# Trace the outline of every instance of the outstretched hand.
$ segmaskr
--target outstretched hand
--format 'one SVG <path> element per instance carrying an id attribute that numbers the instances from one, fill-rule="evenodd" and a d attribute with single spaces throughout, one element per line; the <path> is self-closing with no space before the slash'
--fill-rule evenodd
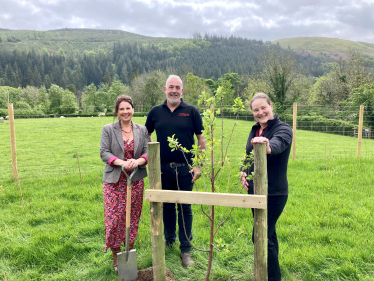
<path id="1" fill-rule="evenodd" d="M 247 176 L 248 175 L 244 172 L 241 172 L 241 181 L 243 189 L 246 189 L 244 190 L 248 191 L 248 186 L 249 186 L 246 178 Z"/>
<path id="2" fill-rule="evenodd" d="M 195 182 L 199 177 L 200 179 L 201 174 L 200 169 L 199 167 L 195 167 L 189 171 L 193 176 L 192 181 L 190 182 L 195 183 Z"/>

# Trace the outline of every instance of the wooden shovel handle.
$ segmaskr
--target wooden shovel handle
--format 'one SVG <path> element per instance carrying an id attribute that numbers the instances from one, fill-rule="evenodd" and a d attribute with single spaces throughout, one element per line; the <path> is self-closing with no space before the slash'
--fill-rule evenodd
<path id="1" fill-rule="evenodd" d="M 126 209 L 126 228 L 129 228 L 130 226 L 131 208 L 131 182 L 132 184 L 131 179 L 127 179 L 127 192 Z"/>

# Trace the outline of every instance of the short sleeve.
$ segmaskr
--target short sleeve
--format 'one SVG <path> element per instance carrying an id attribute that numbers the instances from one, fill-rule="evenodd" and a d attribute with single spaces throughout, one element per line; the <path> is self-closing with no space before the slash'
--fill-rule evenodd
<path id="1" fill-rule="evenodd" d="M 201 115 L 197 108 L 194 107 L 193 112 L 194 113 L 193 115 L 194 131 L 196 135 L 201 135 L 203 130 L 204 130 L 203 124 L 202 120 Z"/>
<path id="2" fill-rule="evenodd" d="M 154 130 L 154 124 L 153 120 L 154 108 L 152 108 L 149 112 L 147 116 L 146 123 L 145 122 L 145 126 L 147 129 L 149 134 L 151 134 Z"/>

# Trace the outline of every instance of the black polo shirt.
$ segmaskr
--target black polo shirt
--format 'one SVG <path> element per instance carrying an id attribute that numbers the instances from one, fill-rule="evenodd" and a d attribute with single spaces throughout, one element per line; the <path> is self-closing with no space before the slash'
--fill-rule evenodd
<path id="1" fill-rule="evenodd" d="M 191 105 L 186 103 L 181 98 L 181 102 L 179 105 L 173 112 L 168 108 L 166 100 L 163 104 L 153 107 L 148 114 L 145 126 L 147 127 L 149 134 L 156 130 L 157 137 L 157 141 L 160 142 L 160 152 L 161 162 L 170 162 L 185 163 L 186 161 L 181 151 L 172 151 L 166 138 L 174 136 L 182 146 L 189 150 L 191 150 L 194 143 L 194 134 L 201 135 L 203 130 L 202 118 L 197 108 Z M 191 161 L 192 154 L 188 153 L 186 156 L 189 162 Z"/>

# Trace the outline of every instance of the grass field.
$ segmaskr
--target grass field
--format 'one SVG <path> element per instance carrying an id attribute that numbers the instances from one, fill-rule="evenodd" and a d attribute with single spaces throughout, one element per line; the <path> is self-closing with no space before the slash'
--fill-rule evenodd
<path id="1" fill-rule="evenodd" d="M 101 172 L 104 164 L 100 162 L 98 147 L 102 125 L 112 122 L 110 118 L 67 118 L 63 119 L 16 119 L 18 160 L 22 189 L 26 210 L 23 210 L 18 183 L 11 180 L 9 138 L 9 128 L 7 123 L 0 124 L 0 142 L 3 148 L 0 153 L 1 176 L 0 180 L 0 277 L 6 272 L 7 280 L 116 280 L 116 274 L 111 268 L 111 253 L 104 253 L 104 227 Z M 365 153 L 361 159 L 356 158 L 357 139 L 320 133 L 298 131 L 297 151 L 301 154 L 311 147 L 320 154 L 319 158 L 299 158 L 289 163 L 289 174 L 290 194 L 286 209 L 279 221 L 277 231 L 280 243 L 280 260 L 283 280 L 374 280 L 374 221 L 373 214 L 374 158 L 372 153 L 373 141 L 364 140 Z M 251 280 L 253 270 L 253 246 L 251 241 L 252 215 L 250 210 L 237 208 L 218 234 L 215 242 L 220 248 L 233 242 L 240 233 L 244 233 L 228 251 L 215 253 L 214 257 L 211 280 Z M 207 263 L 207 253 L 192 251 L 196 264 L 188 269 L 182 268 L 177 246 L 166 250 L 166 263 L 178 280 L 204 280 Z M 139 268 L 144 269 L 152 266 L 150 238 L 149 204 L 145 202 L 138 237 L 135 246 Z M 243 152 L 251 123 L 242 121 L 241 125 L 237 127 L 229 153 L 232 160 L 232 171 L 238 171 L 237 159 Z M 198 206 L 194 206 L 194 242 L 198 248 L 207 248 L 209 224 Z M 221 193 L 226 190 L 228 174 L 227 169 L 218 182 Z M 238 181 L 233 172 L 230 178 L 230 190 L 237 188 Z M 80 181 L 76 153 L 78 151 L 82 174 L 82 185 Z M 228 132 L 233 120 L 224 120 Z M 144 124 L 145 118 L 134 118 L 135 122 Z M 218 208 L 218 217 L 224 213 L 225 208 Z M 198 188 L 203 190 L 203 181 L 199 179 Z M 352 151 L 339 147 L 340 145 L 352 147 Z"/>

